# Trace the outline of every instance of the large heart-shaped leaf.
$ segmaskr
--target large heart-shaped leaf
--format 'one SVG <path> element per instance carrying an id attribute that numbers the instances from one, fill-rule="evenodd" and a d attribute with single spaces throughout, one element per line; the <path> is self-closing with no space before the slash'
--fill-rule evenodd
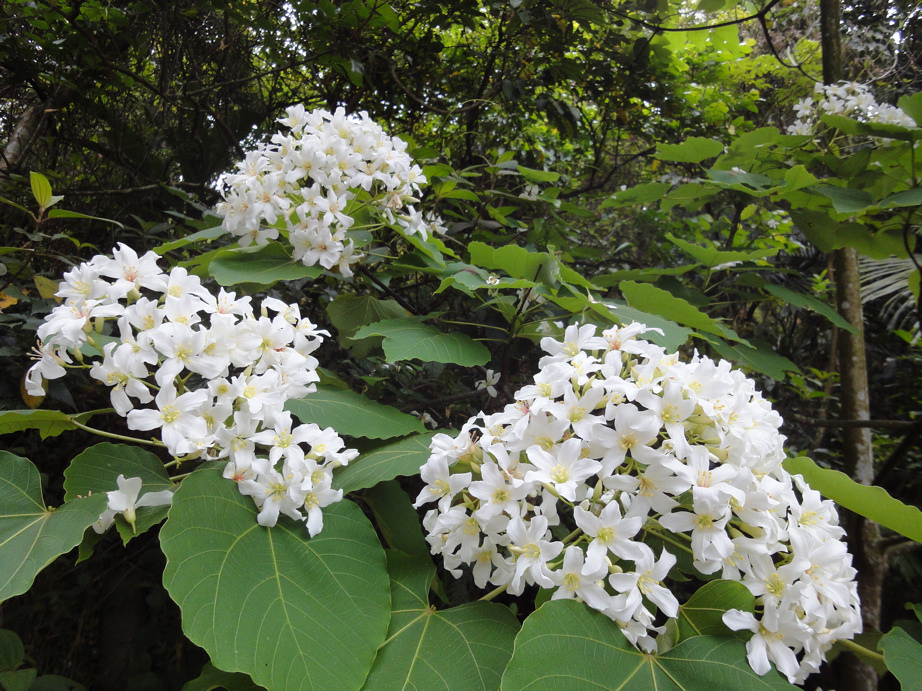
<path id="1" fill-rule="evenodd" d="M 316 391 L 301 399 L 288 400 L 284 407 L 291 412 L 301 421 L 307 423 L 313 422 L 322 427 L 332 427 L 338 434 L 375 439 L 386 439 L 424 431 L 425 428 L 419 419 L 401 412 L 395 408 L 381 404 L 353 391 L 326 386 L 318 386 Z"/>
<path id="2" fill-rule="evenodd" d="M 121 444 L 101 443 L 91 447 L 76 457 L 65 472 L 65 499 L 69 501 L 77 496 L 84 496 L 92 493 L 101 494 L 118 489 L 117 478 L 120 474 L 127 478 L 140 477 L 143 483 L 140 495 L 173 489 L 173 485 L 160 459 L 152 453 L 140 447 Z M 137 509 L 134 529 L 118 514 L 115 519 L 115 525 L 124 543 L 164 520 L 169 510 L 169 505 L 141 507 Z"/>
<path id="3" fill-rule="evenodd" d="M 391 550 L 388 554 L 388 566 L 391 576 L 393 611 L 386 642 L 380 651 L 364 687 L 370 691 L 381 689 L 423 689 L 427 691 L 463 689 L 468 690 L 497 688 L 504 668 L 512 653 L 514 639 L 519 626 L 515 617 L 506 606 L 488 602 L 467 603 L 447 610 L 435 610 L 428 602 L 429 586 L 435 571 L 430 559 L 423 557 L 412 557 Z"/>
<path id="4" fill-rule="evenodd" d="M 434 433 L 430 432 L 413 436 L 391 443 L 359 456 L 348 465 L 336 471 L 333 486 L 347 493 L 360 489 L 371 487 L 382 481 L 392 479 L 399 476 L 410 476 L 419 474 L 421 466 L 425 464 L 431 454 L 429 445 Z"/>
<path id="5" fill-rule="evenodd" d="M 643 653 L 631 645 L 614 622 L 603 614 L 573 600 L 552 600 L 544 604 L 527 618 L 515 642 L 515 650 L 502 679 L 503 691 L 538 690 L 573 691 L 585 689 L 619 689 L 623 691 L 681 691 L 727 689 L 738 691 L 781 689 L 789 690 L 791 686 L 774 669 L 764 676 L 758 675 L 748 666 L 744 642 L 736 637 L 694 636 L 661 655 Z"/>
<path id="6" fill-rule="evenodd" d="M 715 580 L 705 584 L 694 593 L 685 604 L 680 606 L 678 620 L 680 640 L 703 635 L 735 635 L 722 621 L 723 613 L 732 609 L 753 612 L 755 607 L 755 598 L 747 588 L 739 581 Z"/>
<path id="7" fill-rule="evenodd" d="M 190 640 L 204 648 L 219 669 L 247 673 L 255 682 L 274 690 L 360 689 L 379 646 L 384 640 L 390 613 L 390 596 L 384 554 L 369 520 L 348 500 L 325 508 L 323 532 L 310 539 L 305 525 L 283 517 L 274 528 L 258 526 L 253 500 L 240 494 L 233 483 L 222 478 L 219 465 L 208 465 L 188 476 L 176 492 L 168 520 L 159 536 L 167 561 L 163 584 L 182 610 L 183 628 Z"/>
<path id="8" fill-rule="evenodd" d="M 97 520 L 106 507 L 107 499 L 104 494 L 72 500 L 57 509 L 47 508 L 43 499 L 39 471 L 29 460 L 2 450 L 0 454 L 0 602 L 27 591 L 38 572 L 59 556 L 65 554 L 80 543 L 85 530 Z"/>

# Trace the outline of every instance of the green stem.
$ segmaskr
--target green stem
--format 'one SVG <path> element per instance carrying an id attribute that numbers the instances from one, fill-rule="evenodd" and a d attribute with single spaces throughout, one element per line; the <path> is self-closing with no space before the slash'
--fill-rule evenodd
<path id="1" fill-rule="evenodd" d="M 856 654 L 865 658 L 883 663 L 885 659 L 883 655 L 867 648 L 851 640 L 842 639 L 837 642 L 849 649 Z"/>
<path id="2" fill-rule="evenodd" d="M 151 445 L 161 447 L 166 447 L 161 441 L 139 439 L 95 429 L 85 425 L 71 418 L 72 423 L 79 428 L 94 434 L 105 437 L 135 443 Z"/>
<path id="3" fill-rule="evenodd" d="M 581 536 L 583 532 L 581 529 L 577 528 L 563 539 L 563 544 L 566 545 Z"/>
<path id="4" fill-rule="evenodd" d="M 675 540 L 673 538 L 654 529 L 644 527 L 643 531 L 654 535 L 663 541 L 676 547 L 688 553 L 693 555 L 693 551 L 690 547 Z"/>
<path id="5" fill-rule="evenodd" d="M 480 598 L 479 597 L 479 601 L 490 601 L 500 594 L 506 591 L 508 584 L 499 586 L 485 595 Z"/>

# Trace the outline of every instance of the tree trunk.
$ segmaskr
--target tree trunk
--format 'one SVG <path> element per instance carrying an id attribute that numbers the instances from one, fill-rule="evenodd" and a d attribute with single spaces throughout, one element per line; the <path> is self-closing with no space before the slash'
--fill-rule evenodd
<path id="1" fill-rule="evenodd" d="M 837 355 L 840 378 L 840 414 L 843 419 L 870 420 L 870 394 L 868 381 L 860 288 L 860 277 L 857 251 L 850 246 L 835 251 L 833 257 L 837 312 L 855 328 L 855 333 L 841 331 L 837 341 Z M 883 582 L 886 572 L 886 562 L 880 548 L 878 526 L 858 515 L 849 514 L 846 519 L 848 540 L 858 574 L 858 590 L 862 603 L 862 616 L 865 630 L 879 629 Z M 826 84 L 833 84 L 843 79 L 840 33 L 840 0 L 820 0 L 823 77 Z M 874 468 L 871 428 L 845 428 L 842 438 L 845 470 L 856 482 L 868 485 L 873 482 Z M 877 672 L 867 663 L 849 654 L 840 657 L 837 663 L 838 689 L 851 691 L 876 691 L 879 681 Z"/>
<path id="2" fill-rule="evenodd" d="M 74 92 L 72 87 L 61 85 L 52 94 L 28 107 L 19 118 L 9 139 L 6 143 L 0 156 L 0 179 L 9 178 L 10 174 L 18 171 L 35 137 L 39 134 L 49 112 L 62 108 L 73 96 Z"/>

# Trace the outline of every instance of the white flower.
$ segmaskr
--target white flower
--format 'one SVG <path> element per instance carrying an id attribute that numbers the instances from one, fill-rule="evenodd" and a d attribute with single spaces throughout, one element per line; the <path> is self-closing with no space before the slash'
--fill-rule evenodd
<path id="1" fill-rule="evenodd" d="M 485 389 L 491 397 L 497 397 L 497 391 L 495 386 L 499 381 L 501 376 L 498 372 L 488 369 L 485 374 L 485 379 L 477 381 L 475 384 L 477 390 L 481 390 Z"/>
<path id="2" fill-rule="evenodd" d="M 95 531 L 101 534 L 111 526 L 117 513 L 121 513 L 135 533 L 136 509 L 146 506 L 158 506 L 171 504 L 173 496 L 172 490 L 166 490 L 155 492 L 149 492 L 139 499 L 139 495 L 143 485 L 141 477 L 126 478 L 120 474 L 117 479 L 118 490 L 107 492 L 108 500 L 108 508 L 92 526 Z"/>

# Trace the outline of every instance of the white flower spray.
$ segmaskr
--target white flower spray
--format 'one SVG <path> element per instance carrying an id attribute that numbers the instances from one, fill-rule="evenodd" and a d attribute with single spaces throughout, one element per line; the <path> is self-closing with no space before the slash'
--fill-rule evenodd
<path id="1" fill-rule="evenodd" d="M 731 610 L 723 618 L 729 628 L 755 632 L 747 645 L 749 663 L 760 675 L 769 670 L 769 660 L 794 683 L 817 670 L 835 640 L 851 638 L 862 629 L 855 576 L 833 505 L 782 468 L 784 438 L 777 432 L 782 421 L 748 378 L 725 362 L 696 357 L 689 363 L 638 337 L 647 328 L 636 324 L 608 329 L 598 336 L 593 325 L 567 327 L 562 341 L 543 337 L 540 370 L 503 411 L 470 419 L 456 438 L 437 434 L 421 473 L 426 484 L 415 506 L 438 502 L 423 519 L 432 553 L 442 556 L 446 569 L 457 577 L 468 566 L 478 587 L 492 585 L 516 595 L 533 584 L 553 590 L 552 598 L 577 598 L 610 617 L 643 650 L 655 650 L 662 615 L 675 618 L 679 604 L 666 581 L 681 552 L 689 554 L 697 572 L 742 582 L 756 598 L 757 614 Z"/>
<path id="2" fill-rule="evenodd" d="M 62 378 L 70 367 L 88 368 L 92 377 L 111 387 L 111 405 L 133 431 L 156 431 L 169 452 L 176 458 L 226 459 L 224 476 L 236 482 L 241 493 L 252 497 L 259 510 L 258 523 L 273 527 L 281 513 L 306 523 L 311 536 L 322 530 L 322 508 L 342 498 L 342 492 L 331 488 L 333 468 L 345 465 L 357 456 L 333 430 L 312 424 L 296 425 L 284 407 L 286 400 L 303 397 L 316 389 L 318 361 L 311 355 L 328 333 L 301 316 L 297 305 L 265 297 L 257 314 L 250 299 L 220 290 L 216 296 L 179 266 L 164 274 L 153 251 L 141 257 L 124 243 L 114 250 L 115 260 L 100 255 L 68 272 L 56 295 L 65 299 L 39 327 L 40 359 L 26 374 L 26 389 L 32 395 L 44 395 L 43 380 Z M 114 516 L 154 500 L 166 503 L 161 493 L 136 500 L 139 489 L 121 478 L 98 527 L 109 527 Z"/>

